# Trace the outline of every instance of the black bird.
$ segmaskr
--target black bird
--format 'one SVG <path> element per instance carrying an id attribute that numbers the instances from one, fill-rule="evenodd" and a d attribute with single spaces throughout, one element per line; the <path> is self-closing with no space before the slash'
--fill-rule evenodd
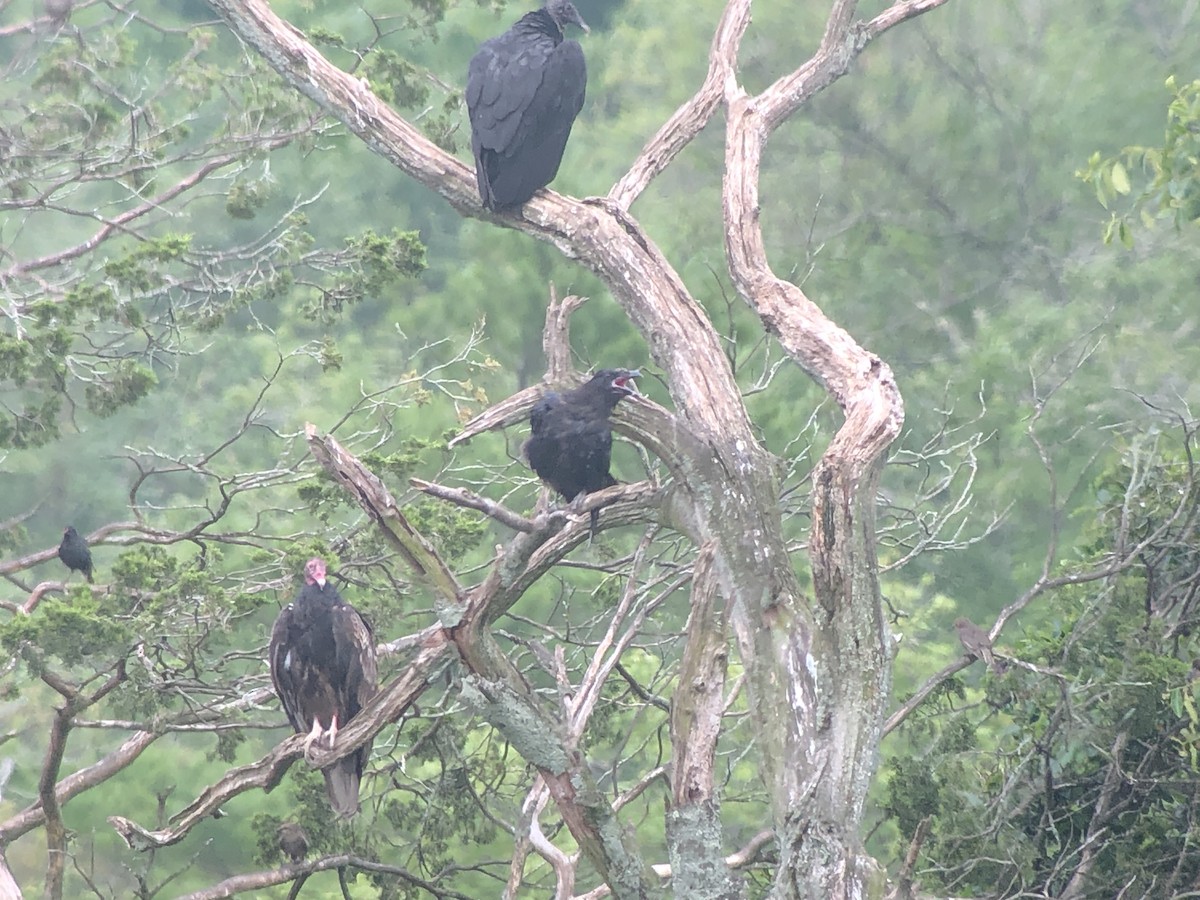
<path id="1" fill-rule="evenodd" d="M 640 374 L 637 370 L 619 369 L 603 369 L 578 388 L 563 393 L 549 392 L 538 401 L 531 412 L 531 436 L 525 444 L 524 451 L 531 467 L 542 480 L 570 502 L 580 495 L 597 491 L 617 483 L 610 473 L 612 438 L 609 416 L 623 398 L 640 393 L 632 380 Z M 594 537 L 599 517 L 599 509 L 592 509 L 590 516 L 591 531 Z"/>
<path id="2" fill-rule="evenodd" d="M 309 847 L 306 833 L 300 825 L 292 822 L 285 822 L 278 825 L 277 832 L 280 851 L 291 859 L 292 864 L 298 864 L 302 862 L 308 851 Z"/>
<path id="3" fill-rule="evenodd" d="M 295 600 L 281 611 L 273 627 L 268 654 L 272 681 L 287 716 L 296 733 L 308 733 L 305 748 L 324 737 L 331 748 L 338 732 L 376 693 L 377 664 L 372 629 L 360 613 L 342 599 L 335 587 L 326 581 L 326 564 L 321 558 L 312 558 L 305 566 L 305 586 Z M 361 775 L 371 747 L 369 742 L 323 771 L 331 807 L 340 817 L 352 817 L 359 809 L 358 795 Z"/>
<path id="4" fill-rule="evenodd" d="M 94 583 L 92 555 L 86 542 L 73 526 L 67 526 L 64 531 L 62 540 L 58 548 L 57 555 L 70 571 L 78 570 L 83 573 L 88 583 Z"/>
<path id="5" fill-rule="evenodd" d="M 586 32 L 590 30 L 570 0 L 548 0 L 543 8 L 523 15 L 506 33 L 483 42 L 470 61 L 465 95 L 472 129 L 472 145 L 481 200 L 487 209 L 498 210 L 521 205 L 555 178 L 573 123 L 584 102 L 587 75 L 584 54 L 578 42 L 564 39 L 564 27 L 571 22 Z"/>

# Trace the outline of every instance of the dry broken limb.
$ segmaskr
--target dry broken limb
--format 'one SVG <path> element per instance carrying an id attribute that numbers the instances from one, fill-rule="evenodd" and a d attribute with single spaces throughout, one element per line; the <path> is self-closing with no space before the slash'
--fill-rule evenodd
<path id="1" fill-rule="evenodd" d="M 547 241 L 598 274 L 646 341 L 666 380 L 675 409 L 669 435 L 657 435 L 674 455 L 668 516 L 697 545 L 714 545 L 713 576 L 727 607 L 747 675 L 746 685 L 782 855 L 775 884 L 780 896 L 849 896 L 861 892 L 874 869 L 858 842 L 864 801 L 872 774 L 890 685 L 891 647 L 878 584 L 874 508 L 883 455 L 904 421 L 901 399 L 887 364 L 855 343 L 795 286 L 773 275 L 760 229 L 759 170 L 767 139 L 805 101 L 841 77 L 870 42 L 888 29 L 943 4 L 944 0 L 896 2 L 871 19 L 857 19 L 853 0 L 835 0 L 819 47 L 813 57 L 753 97 L 738 82 L 738 57 L 750 0 L 730 0 L 712 45 L 708 89 L 719 83 L 725 116 L 726 164 L 723 199 L 728 265 L 738 293 L 789 356 L 830 393 L 846 418 L 813 473 L 813 536 L 808 542 L 815 597 L 804 597 L 788 559 L 772 459 L 756 438 L 714 328 L 679 276 L 626 208 L 634 195 L 663 167 L 695 126 L 683 120 L 665 129 L 660 156 L 614 198 L 579 202 L 550 191 L 541 192 L 516 216 L 491 216 L 481 209 L 469 168 L 435 146 L 373 95 L 365 83 L 338 69 L 261 0 L 210 0 L 237 34 L 267 59 L 283 78 L 404 172 L 435 191 L 465 215 L 483 218 Z M 717 866 L 707 845 L 678 846 L 697 866 Z M 636 892 L 644 885 L 639 878 L 612 883 L 615 891 Z M 703 97 L 682 118 L 707 116 Z"/>
<path id="2" fill-rule="evenodd" d="M 427 890 L 431 895 L 450 900 L 475 900 L 467 896 L 417 877 L 406 868 L 390 865 L 351 854 L 337 854 L 297 864 L 285 865 L 280 868 L 232 876 L 214 885 L 181 896 L 177 900 L 216 900 L 305 878 L 318 872 L 352 868 L 364 871 L 393 875 L 410 885 Z M 8 900 L 1 893 L 0 900 Z"/>

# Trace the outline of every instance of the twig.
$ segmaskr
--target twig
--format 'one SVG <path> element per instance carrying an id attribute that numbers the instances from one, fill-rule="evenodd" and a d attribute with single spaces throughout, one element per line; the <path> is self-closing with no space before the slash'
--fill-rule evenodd
<path id="1" fill-rule="evenodd" d="M 463 488 L 453 488 L 415 478 L 410 478 L 410 484 L 415 488 L 429 495 L 461 506 L 479 511 L 517 531 L 528 533 L 534 531 L 536 526 L 534 522 L 514 512 L 501 504 Z"/>

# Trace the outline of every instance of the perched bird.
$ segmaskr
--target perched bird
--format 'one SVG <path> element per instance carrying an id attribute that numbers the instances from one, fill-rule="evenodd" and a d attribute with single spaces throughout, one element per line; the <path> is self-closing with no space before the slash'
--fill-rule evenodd
<path id="1" fill-rule="evenodd" d="M 357 610 L 343 600 L 334 586 L 326 581 L 326 564 L 321 558 L 312 558 L 305 566 L 305 585 L 295 600 L 281 611 L 273 627 L 268 653 L 272 681 L 287 716 L 296 733 L 308 733 L 305 750 L 323 737 L 332 748 L 338 729 L 352 719 L 376 692 L 377 665 L 372 628 Z M 340 817 L 352 817 L 359 809 L 358 795 L 362 771 L 370 752 L 370 742 L 323 770 L 331 807 Z"/>
<path id="2" fill-rule="evenodd" d="M 587 75 L 582 48 L 575 40 L 564 40 L 564 28 L 569 23 L 590 31 L 570 0 L 547 0 L 545 6 L 522 17 L 505 33 L 482 43 L 470 62 L 465 96 L 472 129 L 472 146 L 481 201 L 487 209 L 498 210 L 521 205 L 555 178 L 573 123 L 584 102 Z"/>
<path id="3" fill-rule="evenodd" d="M 603 369 L 578 388 L 563 393 L 549 392 L 538 401 L 531 412 L 531 436 L 524 445 L 524 451 L 531 467 L 540 479 L 569 501 L 617 483 L 610 473 L 612 438 L 609 416 L 623 398 L 639 393 L 633 380 L 640 372 L 626 369 Z M 592 509 L 590 522 L 593 537 L 598 524 L 599 509 Z"/>
<path id="4" fill-rule="evenodd" d="M 290 858 L 291 864 L 299 864 L 307 854 L 309 848 L 307 836 L 304 830 L 299 824 L 291 822 L 283 822 L 277 828 L 279 847 L 283 854 Z"/>
<path id="5" fill-rule="evenodd" d="M 992 642 L 985 631 L 965 617 L 959 617 L 954 623 L 959 639 L 967 653 L 983 661 L 994 674 L 1001 674 L 1007 669 L 1007 665 L 1001 660 L 997 660 L 993 653 Z"/>
<path id="6" fill-rule="evenodd" d="M 57 555 L 69 570 L 82 572 L 89 583 L 94 583 L 93 572 L 93 564 L 91 552 L 85 540 L 73 526 L 67 526 L 64 531 L 62 540 L 58 548 Z"/>
<path id="7" fill-rule="evenodd" d="M 55 23 L 60 25 L 66 23 L 70 17 L 74 4 L 74 0 L 44 0 L 43 5 L 45 13 Z"/>

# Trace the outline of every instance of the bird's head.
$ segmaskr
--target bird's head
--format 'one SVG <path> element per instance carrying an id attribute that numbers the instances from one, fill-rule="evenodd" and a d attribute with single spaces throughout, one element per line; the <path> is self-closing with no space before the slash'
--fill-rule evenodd
<path id="1" fill-rule="evenodd" d="M 614 397 L 614 403 L 627 396 L 640 395 L 634 379 L 640 376 L 640 370 L 632 369 L 604 369 L 599 371 L 592 377 L 591 381 L 603 386 L 604 391 Z"/>
<path id="2" fill-rule="evenodd" d="M 968 618 L 960 617 L 955 620 L 954 625 L 957 630 L 962 631 L 970 628 L 972 624 Z"/>
<path id="3" fill-rule="evenodd" d="M 573 24 L 579 27 L 584 33 L 590 33 L 590 29 L 570 0 L 546 0 L 545 9 L 563 33 L 567 24 Z"/>
<path id="4" fill-rule="evenodd" d="M 326 582 L 326 563 L 322 558 L 314 557 L 307 562 L 305 568 L 305 580 L 307 584 L 316 584 L 323 589 Z"/>

